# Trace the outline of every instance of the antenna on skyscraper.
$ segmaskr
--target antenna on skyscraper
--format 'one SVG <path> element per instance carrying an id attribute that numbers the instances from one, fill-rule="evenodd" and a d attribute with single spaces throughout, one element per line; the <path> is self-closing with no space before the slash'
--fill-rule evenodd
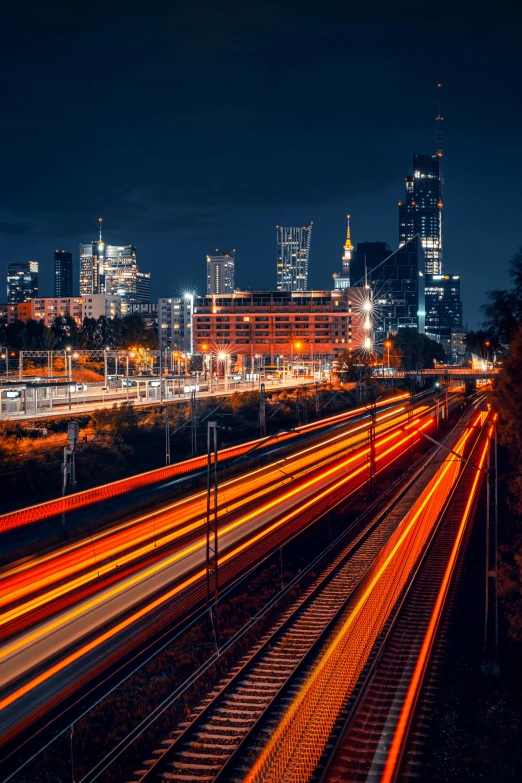
<path id="1" fill-rule="evenodd" d="M 437 85 L 437 105 L 436 128 L 436 151 L 438 157 L 442 157 L 443 151 L 443 117 L 441 113 L 441 90 L 442 86 L 440 82 Z"/>
<path id="2" fill-rule="evenodd" d="M 99 238 L 100 244 L 102 241 L 102 228 L 103 218 L 100 217 L 98 220 L 99 222 Z"/>

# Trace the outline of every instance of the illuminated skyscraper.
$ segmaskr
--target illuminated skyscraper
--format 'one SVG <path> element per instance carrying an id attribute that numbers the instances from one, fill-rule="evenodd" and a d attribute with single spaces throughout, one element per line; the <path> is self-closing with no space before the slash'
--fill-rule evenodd
<path id="1" fill-rule="evenodd" d="M 350 265 L 354 248 L 351 241 L 350 222 L 350 215 L 347 215 L 347 232 L 346 241 L 344 245 L 344 251 L 342 259 L 342 270 L 340 275 L 334 274 L 334 288 L 337 289 L 350 288 Z"/>
<path id="2" fill-rule="evenodd" d="M 54 293 L 55 297 L 73 297 L 72 287 L 73 289 L 72 272 L 72 254 L 63 250 L 55 250 L 54 263 L 55 274 L 54 283 Z"/>
<path id="3" fill-rule="evenodd" d="M 110 245 L 105 243 L 102 238 L 102 220 L 100 217 L 100 234 L 98 240 L 80 245 L 80 296 L 87 296 L 93 294 L 101 293 L 122 296 L 122 312 L 126 312 L 126 303 L 138 301 L 137 297 L 141 297 L 146 289 L 150 286 L 150 275 L 144 273 L 138 282 L 138 275 L 135 246 L 129 245 Z"/>
<path id="4" fill-rule="evenodd" d="M 277 226 L 277 290 L 284 291 L 291 291 L 308 290 L 308 271 L 312 223 L 307 227 L 283 227 Z"/>
<path id="5" fill-rule="evenodd" d="M 443 176 L 442 161 L 443 157 L 442 132 L 442 118 L 439 100 L 436 121 L 436 155 L 413 155 L 413 176 L 406 177 L 406 187 L 405 200 L 399 203 L 399 245 L 404 244 L 418 234 L 421 240 L 426 260 L 425 274 L 442 274 L 443 254 Z"/>
<path id="6" fill-rule="evenodd" d="M 104 263 L 105 245 L 102 239 L 102 218 L 99 218 L 99 240 L 80 244 L 79 292 L 81 296 L 98 293 L 105 293 Z"/>
<path id="7" fill-rule="evenodd" d="M 7 267 L 7 300 L 9 304 L 16 304 L 26 302 L 38 296 L 38 261 L 29 261 L 27 262 L 8 262 Z"/>
<path id="8" fill-rule="evenodd" d="M 207 294 L 226 294 L 233 293 L 235 285 L 235 250 L 228 252 L 223 252 L 216 249 L 216 255 L 207 255 Z"/>

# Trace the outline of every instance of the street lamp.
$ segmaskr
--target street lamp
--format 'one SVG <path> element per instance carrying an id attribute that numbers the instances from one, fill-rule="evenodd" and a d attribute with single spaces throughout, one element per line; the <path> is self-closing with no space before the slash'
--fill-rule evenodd
<path id="1" fill-rule="evenodd" d="M 134 352 L 127 352 L 126 361 L 126 389 L 127 403 L 129 399 L 129 357 L 132 358 L 135 356 Z M 160 377 L 160 381 L 161 383 L 161 379 Z"/>
<path id="2" fill-rule="evenodd" d="M 190 318 L 190 322 L 189 326 L 190 330 L 190 343 L 189 354 L 192 355 L 194 351 L 193 350 L 193 321 L 194 299 L 194 294 L 189 292 L 184 294 L 184 298 L 189 304 Z"/>
<path id="3" fill-rule="evenodd" d="M 491 344 L 489 340 L 488 340 L 484 343 L 486 347 L 486 366 L 488 365 L 489 359 L 489 348 Z"/>
<path id="4" fill-rule="evenodd" d="M 228 363 L 227 359 L 228 359 L 226 352 L 222 351 L 220 352 L 219 352 L 217 357 L 219 361 L 224 362 L 224 387 L 226 391 L 228 388 L 228 376 L 227 378 Z"/>

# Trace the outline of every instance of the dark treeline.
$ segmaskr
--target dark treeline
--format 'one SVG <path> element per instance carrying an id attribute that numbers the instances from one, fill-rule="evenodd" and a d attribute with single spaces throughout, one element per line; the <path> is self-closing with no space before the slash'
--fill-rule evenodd
<path id="1" fill-rule="evenodd" d="M 484 333 L 495 347 L 505 354 L 496 390 L 496 402 L 499 412 L 499 434 L 500 442 L 507 452 L 508 471 L 502 478 L 509 488 L 508 502 L 511 513 L 501 517 L 501 539 L 504 543 L 501 553 L 499 567 L 499 590 L 508 623 L 511 637 L 522 643 L 522 419 L 522 247 L 510 263 L 511 288 L 504 290 L 493 290 L 488 296 L 488 300 L 483 309 L 486 316 Z"/>
<path id="2" fill-rule="evenodd" d="M 133 314 L 120 318 L 109 319 L 104 316 L 97 318 L 85 318 L 80 328 L 76 322 L 69 314 L 62 317 L 57 317 L 51 327 L 47 327 L 41 321 L 29 320 L 25 322 L 20 321 L 7 325 L 0 325 L 0 344 L 14 350 L 59 350 L 69 346 L 75 349 L 125 348 L 138 347 L 156 349 L 158 345 L 156 329 L 146 329 L 143 319 L 139 314 Z"/>

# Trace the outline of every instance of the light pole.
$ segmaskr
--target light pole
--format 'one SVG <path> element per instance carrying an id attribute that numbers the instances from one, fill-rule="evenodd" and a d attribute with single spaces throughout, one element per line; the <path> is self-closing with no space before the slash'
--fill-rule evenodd
<path id="1" fill-rule="evenodd" d="M 129 400 L 129 357 L 133 358 L 135 354 L 133 353 L 135 352 L 127 352 L 126 359 L 126 391 L 127 403 Z M 161 371 L 161 361 L 160 363 L 160 373 Z M 160 384 L 161 382 L 161 376 L 160 378 Z"/>
<path id="2" fill-rule="evenodd" d="M 2 352 L 1 358 L 6 360 L 5 361 L 5 371 L 6 379 L 8 376 L 8 349 L 7 345 L 3 348 L 4 352 L 3 354 Z"/>
<path id="3" fill-rule="evenodd" d="M 491 344 L 488 340 L 484 342 L 486 349 L 486 370 L 488 370 L 489 356 L 489 348 Z"/>
<path id="4" fill-rule="evenodd" d="M 218 354 L 218 358 L 224 365 L 224 390 L 227 391 L 228 389 L 227 364 L 228 366 L 227 357 L 228 359 L 227 354 L 223 351 L 222 351 Z"/>
<path id="5" fill-rule="evenodd" d="M 189 303 L 190 322 L 189 326 L 190 330 L 190 347 L 189 352 L 192 356 L 193 352 L 193 321 L 194 299 L 194 294 L 188 292 L 184 294 L 184 299 Z"/>

